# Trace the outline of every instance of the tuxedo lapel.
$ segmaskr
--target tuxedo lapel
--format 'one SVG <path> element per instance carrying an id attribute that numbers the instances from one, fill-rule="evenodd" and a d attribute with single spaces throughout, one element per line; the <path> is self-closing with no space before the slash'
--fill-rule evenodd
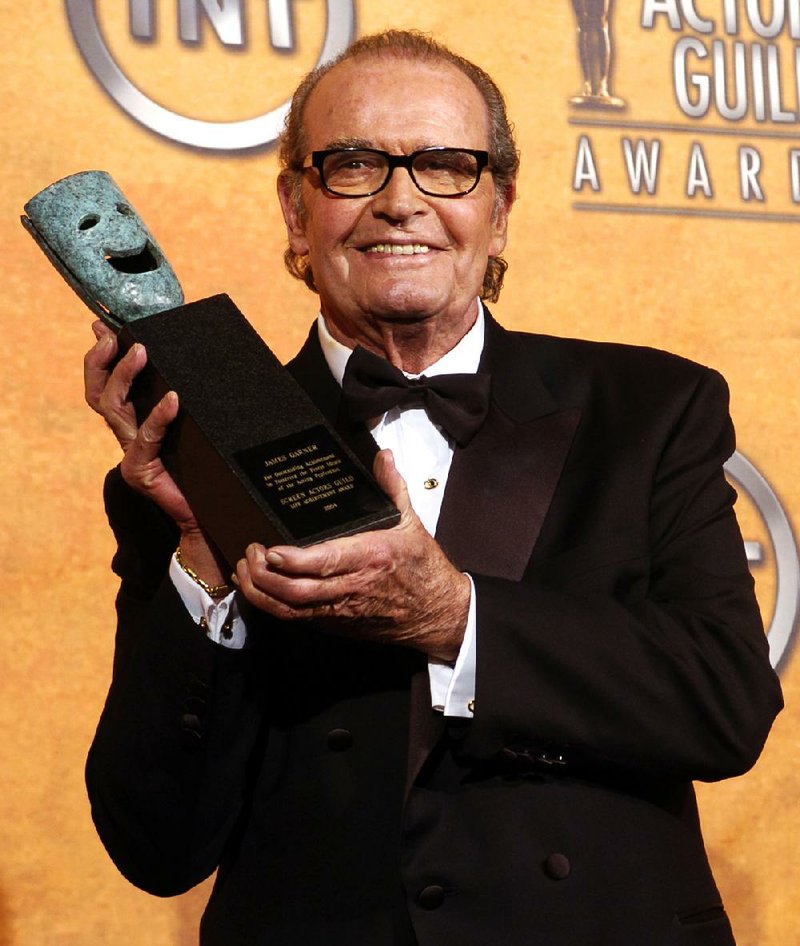
<path id="1" fill-rule="evenodd" d="M 342 438 L 347 442 L 370 470 L 377 449 L 377 444 L 364 423 L 351 420 L 344 407 L 340 388 L 330 371 L 319 343 L 317 328 L 314 324 L 305 343 L 298 354 L 286 367 Z M 409 678 L 409 736 L 407 766 L 406 794 L 433 746 L 443 731 L 443 717 L 432 710 L 427 660 L 422 653 L 418 653 L 417 667 Z"/>
<path id="2" fill-rule="evenodd" d="M 338 410 L 341 397 L 341 390 L 334 378 L 326 362 L 319 342 L 317 326 L 314 322 L 305 342 L 295 357 L 286 364 L 286 368 L 311 398 L 329 422 L 334 422 Z"/>
<path id="3" fill-rule="evenodd" d="M 530 358 L 531 348 L 498 326 L 487 312 L 486 342 L 480 368 L 492 375 L 492 404 L 486 422 L 465 449 L 455 449 L 435 538 L 458 568 L 478 574 L 515 580 L 521 580 L 548 510 L 582 413 L 576 408 L 561 408 L 548 392 Z M 407 793 L 445 729 L 445 718 L 431 710 L 427 668 L 421 668 L 412 681 Z"/>
<path id="4" fill-rule="evenodd" d="M 370 472 L 378 447 L 365 423 L 351 419 L 343 406 L 341 388 L 331 373 L 320 346 L 316 322 L 312 327 L 308 337 L 300 352 L 285 366 L 340 436 L 354 451 Z"/>
<path id="5" fill-rule="evenodd" d="M 486 342 L 480 368 L 492 374 L 492 404 L 486 422 L 466 448 L 455 450 L 436 534 L 437 540 L 459 569 L 512 580 L 521 579 L 549 507 L 580 418 L 579 409 L 562 409 L 551 397 L 529 357 L 532 349 L 498 326 L 487 312 Z M 365 424 L 351 421 L 342 405 L 341 390 L 327 366 L 314 326 L 303 348 L 287 367 L 326 417 L 369 467 L 378 448 Z M 407 792 L 444 728 L 443 716 L 431 710 L 428 671 L 422 654 L 419 669 L 412 677 Z"/>
<path id="6" fill-rule="evenodd" d="M 486 342 L 480 368 L 492 375 L 492 407 L 484 425 L 467 447 L 455 452 L 435 537 L 458 568 L 487 576 L 521 580 L 551 502 L 582 412 L 576 408 L 561 408 L 551 397 L 530 357 L 532 349 L 501 328 L 487 313 Z"/>

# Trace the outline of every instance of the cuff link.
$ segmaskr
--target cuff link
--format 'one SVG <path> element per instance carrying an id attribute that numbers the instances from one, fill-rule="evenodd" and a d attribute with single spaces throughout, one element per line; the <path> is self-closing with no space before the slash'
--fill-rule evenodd
<path id="1" fill-rule="evenodd" d="M 233 616 L 229 615 L 220 628 L 219 634 L 224 640 L 229 641 L 233 638 Z M 197 623 L 199 628 L 210 638 L 211 633 L 207 618 L 203 614 Z"/>

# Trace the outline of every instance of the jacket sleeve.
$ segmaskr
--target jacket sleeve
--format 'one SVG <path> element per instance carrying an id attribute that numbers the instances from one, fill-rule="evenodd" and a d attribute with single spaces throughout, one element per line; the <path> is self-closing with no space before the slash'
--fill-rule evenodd
<path id="1" fill-rule="evenodd" d="M 577 538 L 570 548 L 556 547 L 545 538 L 522 582 L 476 576 L 478 630 L 475 717 L 461 739 L 460 750 L 466 758 L 499 758 L 552 771 L 588 770 L 683 780 L 712 780 L 740 774 L 755 763 L 783 697 L 768 658 L 768 649 L 739 530 L 733 510 L 735 494 L 724 478 L 723 464 L 734 450 L 734 434 L 727 407 L 727 386 L 718 374 L 704 369 L 667 424 L 651 431 L 635 478 L 645 484 L 640 492 L 613 489 L 612 474 L 600 465 L 571 481 L 580 501 L 565 504 L 575 517 L 561 528 Z M 601 536 L 587 524 L 602 503 L 606 510 Z M 648 438 L 632 424 L 632 433 L 644 444 Z"/>
<path id="2" fill-rule="evenodd" d="M 168 562 L 177 540 L 174 528 L 151 503 L 128 488 L 115 470 L 106 482 L 106 507 L 119 544 L 113 567 L 122 580 L 117 600 L 118 623 L 112 683 L 87 761 L 86 780 L 95 826 L 114 863 L 133 884 L 162 897 L 185 891 L 212 873 L 247 799 L 247 765 L 260 731 L 261 712 L 254 683 L 255 648 L 235 651 L 214 645 L 191 619 L 167 575 Z"/>

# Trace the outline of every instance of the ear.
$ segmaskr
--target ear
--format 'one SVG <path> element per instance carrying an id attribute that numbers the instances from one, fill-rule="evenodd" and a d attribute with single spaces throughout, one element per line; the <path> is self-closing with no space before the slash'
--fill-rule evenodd
<path id="1" fill-rule="evenodd" d="M 309 248 L 305 235 L 305 230 L 302 211 L 299 200 L 295 195 L 295 182 L 291 171 L 285 170 L 278 176 L 277 191 L 287 229 L 289 245 L 293 252 L 300 256 L 308 256 Z"/>
<path id="2" fill-rule="evenodd" d="M 506 244 L 508 221 L 509 214 L 513 203 L 516 197 L 516 184 L 511 182 L 502 194 L 497 195 L 495 208 L 491 223 L 492 235 L 489 251 L 489 256 L 500 256 Z"/>

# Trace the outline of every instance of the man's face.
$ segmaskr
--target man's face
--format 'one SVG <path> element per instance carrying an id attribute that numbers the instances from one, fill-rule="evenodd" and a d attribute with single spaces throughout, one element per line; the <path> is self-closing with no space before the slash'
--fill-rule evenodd
<path id="1" fill-rule="evenodd" d="M 504 248 L 508 207 L 502 200 L 498 209 L 492 175 L 485 169 L 476 189 L 464 197 L 428 197 L 416 188 L 406 169 L 396 169 L 384 191 L 367 198 L 336 198 L 323 191 L 316 172 L 306 173 L 302 187 L 303 213 L 298 213 L 287 192 L 280 192 L 293 251 L 310 259 L 324 314 L 337 334 L 355 342 L 384 337 L 386 325 L 422 323 L 443 343 L 436 346 L 446 351 L 469 329 L 476 315 L 476 303 L 489 255 L 498 255 Z M 394 154 L 406 154 L 428 147 L 444 146 L 488 150 L 488 115 L 481 95 L 468 78 L 449 64 L 384 57 L 352 60 L 335 67 L 319 83 L 307 102 L 304 120 L 308 152 L 343 146 L 373 147 Z M 389 247 L 426 247 L 428 252 L 391 253 Z"/>

